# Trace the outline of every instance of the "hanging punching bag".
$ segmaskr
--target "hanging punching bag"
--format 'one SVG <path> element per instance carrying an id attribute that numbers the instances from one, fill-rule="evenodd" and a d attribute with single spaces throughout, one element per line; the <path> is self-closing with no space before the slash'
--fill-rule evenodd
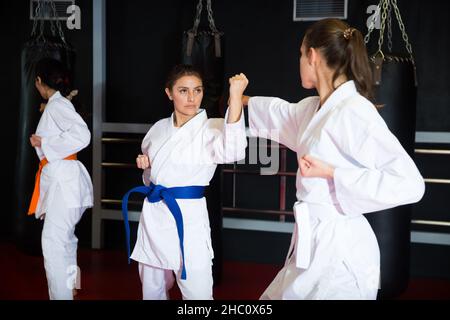
<path id="1" fill-rule="evenodd" d="M 36 34 L 37 19 L 35 20 L 30 40 L 24 44 L 21 54 L 21 92 L 19 109 L 17 152 L 16 157 L 13 208 L 15 208 L 14 231 L 14 237 L 18 248 L 25 253 L 32 255 L 42 255 L 41 244 L 41 233 L 43 224 L 43 220 L 36 220 L 34 215 L 27 215 L 35 181 L 35 177 L 39 162 L 35 150 L 30 144 L 29 137 L 35 132 L 40 116 L 39 108 L 43 101 L 35 87 L 35 65 L 41 58 L 50 57 L 56 59 L 64 63 L 70 71 L 73 70 L 75 55 L 73 49 L 66 42 L 62 33 L 61 26 L 57 23 L 59 31 L 59 36 L 56 35 L 53 23 L 52 24 L 52 36 L 45 36 L 45 20 L 40 20 L 40 35 Z M 40 3 L 41 11 L 44 5 Z"/>
<path id="2" fill-rule="evenodd" d="M 379 112 L 391 130 L 411 157 L 413 158 L 415 138 L 416 92 L 413 66 L 409 58 L 389 55 L 378 65 L 381 70 L 381 83 L 376 88 L 376 103 L 380 105 Z M 379 293 L 379 299 L 389 299 L 399 295 L 408 287 L 410 266 L 410 241 L 411 205 L 406 205 L 366 215 L 377 237 L 381 253 L 381 289 Z"/>
<path id="3" fill-rule="evenodd" d="M 182 63 L 192 65 L 200 71 L 203 77 L 204 91 L 202 106 L 206 111 L 209 118 L 216 117 L 223 117 L 220 106 L 224 84 L 224 65 L 223 54 L 224 50 L 223 41 L 223 33 L 217 30 L 213 19 L 213 15 L 211 5 L 211 0 L 206 0 L 209 26 L 209 30 L 199 30 L 199 25 L 201 17 L 203 0 L 199 0 L 197 6 L 193 28 L 185 32 L 182 38 Z M 213 268 L 213 273 L 214 285 L 217 285 L 220 281 L 222 274 L 223 255 L 222 248 L 222 226 L 221 199 L 221 169 L 219 165 L 210 184 L 206 189 L 205 194 L 207 202 L 211 230 L 212 246 L 214 251 Z"/>
<path id="4" fill-rule="evenodd" d="M 182 39 L 182 63 L 192 65 L 200 71 L 203 77 L 205 90 L 202 103 L 202 107 L 207 111 L 208 117 L 222 117 L 219 106 L 219 101 L 222 95 L 224 84 L 224 63 L 223 54 L 224 50 L 223 33 L 216 28 L 212 13 L 211 0 L 207 0 L 207 8 L 208 14 L 209 30 L 199 30 L 199 26 L 202 12 L 202 4 L 203 0 L 199 0 L 196 11 L 196 15 L 192 29 L 185 32 Z"/>
<path id="5" fill-rule="evenodd" d="M 411 48 L 404 33 L 403 37 L 407 43 L 408 56 L 396 54 L 385 55 L 381 50 L 382 42 L 379 42 L 378 52 L 370 57 L 372 65 L 375 88 L 375 103 L 381 115 L 391 131 L 397 138 L 410 156 L 414 156 L 416 114 L 416 80 L 415 65 Z M 406 205 L 365 215 L 372 227 L 379 243 L 381 264 L 381 281 L 378 299 L 391 299 L 401 294 L 408 286 L 410 271 L 410 243 L 411 205 Z M 390 17 L 390 11 L 393 7 L 399 15 L 395 0 L 384 0 L 380 2 L 380 7 L 387 11 L 384 17 Z M 384 33 L 385 21 L 381 21 L 382 25 L 380 35 Z M 400 18 L 399 21 L 400 29 L 404 32 L 404 27 Z M 391 50 L 392 42 L 389 38 L 389 50 Z M 392 35 L 391 29 L 388 35 Z"/>

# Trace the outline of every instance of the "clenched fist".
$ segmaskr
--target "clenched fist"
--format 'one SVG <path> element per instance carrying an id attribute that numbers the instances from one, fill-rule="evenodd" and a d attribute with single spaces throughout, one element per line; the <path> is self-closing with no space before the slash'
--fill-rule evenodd
<path id="1" fill-rule="evenodd" d="M 246 76 L 242 73 L 239 74 L 234 76 L 229 79 L 230 89 L 229 88 L 230 94 L 230 99 L 234 97 L 238 97 L 240 101 L 242 95 L 246 88 L 249 82 Z"/>
<path id="2" fill-rule="evenodd" d="M 300 171 L 303 177 L 319 177 L 327 179 L 330 179 L 334 177 L 334 170 L 335 168 L 324 162 L 309 155 L 306 155 L 298 159 Z"/>
<path id="3" fill-rule="evenodd" d="M 136 161 L 137 167 L 144 170 L 150 167 L 150 161 L 147 155 L 144 155 L 140 154 L 136 159 Z"/>
<path id="4" fill-rule="evenodd" d="M 29 138 L 31 146 L 34 147 L 41 147 L 41 137 L 34 134 L 32 134 L 30 138 Z"/>

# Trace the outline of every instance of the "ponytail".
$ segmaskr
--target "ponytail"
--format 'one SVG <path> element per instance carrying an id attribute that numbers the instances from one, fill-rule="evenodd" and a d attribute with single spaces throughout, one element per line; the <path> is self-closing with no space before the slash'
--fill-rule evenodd
<path id="1" fill-rule="evenodd" d="M 373 78 L 372 71 L 370 65 L 368 56 L 363 37 L 360 31 L 356 29 L 351 29 L 353 30 L 352 35 L 348 40 L 347 53 L 348 51 L 349 62 L 348 67 L 345 71 L 348 78 L 354 81 L 358 91 L 360 94 L 371 100 L 373 99 Z"/>
<path id="2" fill-rule="evenodd" d="M 337 19 L 324 19 L 315 23 L 307 30 L 304 39 L 305 49 L 314 48 L 320 50 L 326 61 L 329 68 L 334 69 L 333 82 L 344 73 L 349 80 L 353 80 L 358 91 L 361 95 L 371 100 L 373 99 L 373 79 L 366 48 L 363 37 L 360 31 L 354 28 L 350 28 L 345 22 Z"/>

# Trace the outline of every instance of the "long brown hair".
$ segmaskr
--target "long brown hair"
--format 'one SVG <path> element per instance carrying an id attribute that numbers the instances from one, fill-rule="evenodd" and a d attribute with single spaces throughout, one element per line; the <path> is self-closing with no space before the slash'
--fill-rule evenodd
<path id="1" fill-rule="evenodd" d="M 335 70 L 333 77 L 333 83 L 340 75 L 345 74 L 349 80 L 353 80 L 359 93 L 370 100 L 373 98 L 373 80 L 366 47 L 361 32 L 342 21 L 337 19 L 323 19 L 313 24 L 306 32 L 304 39 L 304 44 L 307 53 L 310 48 L 315 48 L 321 52 L 325 59 L 329 68 Z"/>

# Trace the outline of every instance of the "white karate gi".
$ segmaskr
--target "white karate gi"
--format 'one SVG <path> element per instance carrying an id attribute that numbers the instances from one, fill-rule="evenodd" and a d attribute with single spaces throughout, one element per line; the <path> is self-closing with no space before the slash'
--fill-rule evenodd
<path id="1" fill-rule="evenodd" d="M 378 244 L 373 231 L 363 214 L 419 201 L 424 193 L 424 181 L 416 166 L 394 135 L 390 131 L 372 103 L 358 93 L 353 81 L 348 81 L 335 90 L 318 111 L 320 97 L 311 97 L 292 104 L 278 98 L 262 97 L 251 97 L 249 103 L 249 122 L 251 134 L 278 141 L 297 153 L 298 157 L 309 154 L 335 167 L 334 179 L 302 177 L 298 170 L 296 183 L 297 201 L 294 207 L 296 223 L 286 264 L 263 294 L 260 299 L 375 299 L 378 291 L 380 262 Z"/>
<path id="2" fill-rule="evenodd" d="M 172 270 L 174 271 L 184 299 L 212 299 L 212 273 L 211 269 L 213 254 L 206 201 L 204 197 L 200 199 L 176 199 L 184 219 L 184 249 L 187 280 L 180 280 L 182 262 L 180 247 L 175 220 L 164 201 L 153 203 L 144 200 L 138 229 L 137 240 L 131 258 L 140 263 L 139 269 L 142 282 L 144 299 L 167 299 L 167 292 L 174 280 Z M 242 113 L 239 121 L 230 124 L 221 118 L 208 119 L 205 111 L 201 108 L 197 115 L 179 128 L 174 127 L 173 116 L 160 120 L 152 126 L 142 142 L 142 153 L 150 158 L 151 168 L 144 171 L 143 178 L 146 185 L 152 182 L 165 187 L 200 186 L 207 186 L 212 178 L 217 164 L 234 162 L 244 158 L 247 144 L 244 117 Z"/>
<path id="3" fill-rule="evenodd" d="M 78 240 L 74 233 L 77 224 L 86 208 L 93 206 L 93 189 L 91 179 L 84 165 L 79 160 L 62 160 L 67 156 L 77 153 L 89 145 L 90 139 L 90 132 L 86 124 L 74 108 L 71 102 L 65 98 L 58 91 L 51 96 L 41 117 L 35 134 L 41 137 L 41 147 L 35 147 L 39 160 L 46 158 L 49 163 L 43 167 L 40 179 L 40 193 L 35 215 L 38 219 L 45 213 L 44 227 L 42 233 L 42 246 L 50 299 L 73 299 L 72 290 L 75 280 L 79 279 L 79 274 L 75 273 L 77 269 L 76 254 Z"/>

